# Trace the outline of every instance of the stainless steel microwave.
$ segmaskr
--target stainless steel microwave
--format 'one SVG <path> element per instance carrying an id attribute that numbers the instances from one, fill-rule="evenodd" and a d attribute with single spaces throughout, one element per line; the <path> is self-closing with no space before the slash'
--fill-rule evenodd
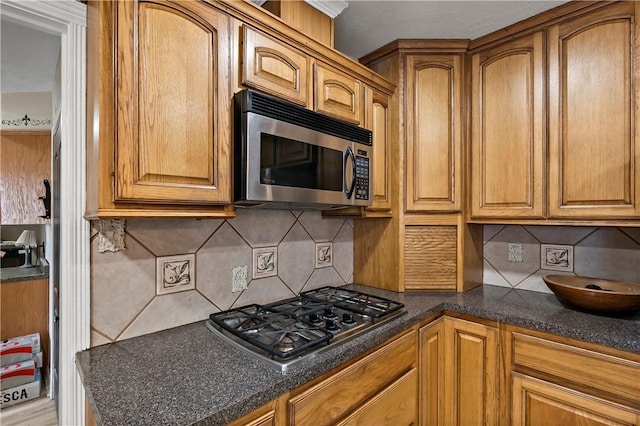
<path id="1" fill-rule="evenodd" d="M 372 160 L 372 133 L 368 130 L 303 108 L 262 93 L 246 89 L 234 95 L 234 199 L 235 205 L 259 207 L 328 209 L 344 206 L 366 206 L 371 204 Z"/>

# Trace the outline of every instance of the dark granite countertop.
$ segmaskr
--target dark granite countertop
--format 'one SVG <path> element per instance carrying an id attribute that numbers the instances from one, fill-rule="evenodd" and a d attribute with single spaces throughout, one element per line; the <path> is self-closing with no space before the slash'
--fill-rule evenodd
<path id="1" fill-rule="evenodd" d="M 39 265 L 28 268 L 14 267 L 0 268 L 0 282 L 4 283 L 11 282 L 24 281 L 49 278 L 49 264 L 45 261 Z"/>
<path id="2" fill-rule="evenodd" d="M 409 313 L 363 335 L 330 348 L 313 358 L 290 367 L 285 373 L 236 349 L 209 331 L 203 321 L 90 349 L 77 354 L 77 365 L 98 424 L 107 425 L 137 424 L 170 425 L 217 425 L 224 424 L 247 413 L 383 342 L 406 329 L 438 315 L 445 310 L 503 322 L 608 346 L 640 354 L 640 314 L 624 318 L 613 318 L 583 313 L 564 308 L 552 294 L 547 294 L 485 285 L 462 294 L 411 292 L 402 294 L 358 286 L 349 287 L 397 300 L 405 304 Z"/>

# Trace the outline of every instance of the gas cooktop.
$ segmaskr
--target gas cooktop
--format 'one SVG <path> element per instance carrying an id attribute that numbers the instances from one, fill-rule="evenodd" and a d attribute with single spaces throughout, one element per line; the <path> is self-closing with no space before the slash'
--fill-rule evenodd
<path id="1" fill-rule="evenodd" d="M 404 305 L 395 301 L 365 293 L 337 287 L 324 287 L 319 289 L 301 293 L 298 297 L 287 299 L 266 305 L 253 304 L 212 314 L 206 324 L 209 329 L 245 351 L 269 362 L 284 371 L 294 363 L 311 357 L 327 347 L 353 337 L 404 314 Z"/>

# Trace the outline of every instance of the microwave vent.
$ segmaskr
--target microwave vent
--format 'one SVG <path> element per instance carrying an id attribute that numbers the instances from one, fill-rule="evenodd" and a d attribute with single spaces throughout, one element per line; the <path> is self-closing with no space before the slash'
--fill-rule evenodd
<path id="1" fill-rule="evenodd" d="M 344 139 L 367 145 L 372 146 L 372 132 L 366 129 L 305 109 L 301 107 L 255 91 L 250 90 L 246 90 L 237 94 L 242 97 L 241 103 L 242 103 L 243 112 L 253 112 L 303 127 L 311 129 Z"/>

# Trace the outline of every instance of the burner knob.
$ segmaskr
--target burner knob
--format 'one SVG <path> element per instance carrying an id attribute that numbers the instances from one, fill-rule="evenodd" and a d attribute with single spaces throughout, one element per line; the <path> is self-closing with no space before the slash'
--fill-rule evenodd
<path id="1" fill-rule="evenodd" d="M 342 323 L 349 325 L 351 325 L 355 323 L 355 321 L 352 314 L 350 313 L 343 313 L 342 319 Z"/>
<path id="2" fill-rule="evenodd" d="M 339 327 L 337 325 L 335 320 L 327 319 L 325 325 L 326 329 L 329 331 L 338 331 L 339 329 Z"/>
<path id="3" fill-rule="evenodd" d="M 309 321 L 313 323 L 317 323 L 320 322 L 320 319 L 318 314 L 316 313 L 310 313 L 309 316 Z"/>
<path id="4" fill-rule="evenodd" d="M 333 319 L 337 318 L 337 317 L 334 312 L 333 308 L 329 307 L 324 309 L 324 317 L 327 319 Z"/>

